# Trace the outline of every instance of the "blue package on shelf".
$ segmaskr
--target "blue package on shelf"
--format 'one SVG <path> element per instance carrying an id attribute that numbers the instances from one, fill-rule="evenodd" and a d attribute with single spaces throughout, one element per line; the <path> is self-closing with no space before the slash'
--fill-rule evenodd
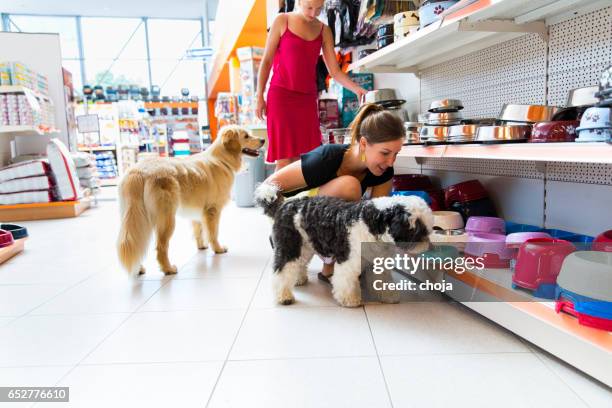
<path id="1" fill-rule="evenodd" d="M 543 231 L 543 228 L 532 225 L 524 224 L 517 223 L 509 221 L 505 221 L 506 234 L 508 234 L 522 232 L 539 232 Z"/>
<path id="2" fill-rule="evenodd" d="M 547 233 L 553 237 L 553 238 L 560 239 L 575 243 L 583 243 L 585 244 L 593 242 L 594 237 L 584 235 L 557 229 L 543 229 L 542 231 Z"/>
<path id="3" fill-rule="evenodd" d="M 392 192 L 392 196 L 417 196 L 421 198 L 422 198 L 429 206 L 432 202 L 431 198 L 427 192 L 415 190 L 416 191 L 394 191 Z"/>

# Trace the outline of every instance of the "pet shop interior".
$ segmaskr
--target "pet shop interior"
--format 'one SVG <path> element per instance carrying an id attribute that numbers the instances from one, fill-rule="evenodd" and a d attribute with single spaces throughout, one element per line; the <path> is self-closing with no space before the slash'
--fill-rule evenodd
<path id="1" fill-rule="evenodd" d="M 612 0 L 173 0 L 56 0 L 0 0 L 0 406 L 41 406 L 50 401 L 70 407 L 332 407 L 612 407 Z M 295 303 L 280 305 L 274 294 L 272 223 L 254 203 L 254 189 L 276 170 L 267 160 L 268 122 L 257 115 L 259 71 L 273 23 L 285 14 L 298 23 L 280 37 L 281 44 L 318 44 L 291 31 L 300 24 L 327 24 L 339 69 L 366 92 L 358 96 L 331 76 L 321 55 L 316 65 L 318 124 L 322 145 L 350 144 L 350 126 L 363 103 L 375 103 L 403 121 L 406 137 L 393 165 L 392 196 L 418 196 L 429 205 L 433 220 L 428 257 L 479 258 L 484 267 L 474 272 L 440 266 L 427 297 L 392 301 L 365 299 L 360 307 L 341 307 L 332 296 L 332 286 L 319 276 L 325 262 L 316 255 L 308 267 L 308 283 L 294 288 Z M 178 273 L 165 275 L 158 265 L 153 240 L 142 263 L 147 273 L 127 273 L 117 258 L 117 239 L 122 223 L 118 189 L 126 172 L 144 162 L 182 163 L 206 154 L 227 125 L 237 125 L 267 142 L 256 157 L 243 155 L 220 220 L 219 239 L 227 253 L 197 248 L 190 219 L 177 215 L 168 253 Z M 423 276 L 394 268 L 391 280 L 423 283 Z"/>

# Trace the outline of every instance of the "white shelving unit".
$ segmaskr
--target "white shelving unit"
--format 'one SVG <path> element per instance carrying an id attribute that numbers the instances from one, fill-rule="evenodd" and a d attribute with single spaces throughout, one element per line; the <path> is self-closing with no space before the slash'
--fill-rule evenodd
<path id="1" fill-rule="evenodd" d="M 527 33 L 536 33 L 547 40 L 547 25 L 555 23 L 610 5 L 610 0 L 492 0 L 488 2 L 477 2 L 448 14 L 442 19 L 404 38 L 353 63 L 349 69 L 356 72 L 391 73 L 413 73 L 418 74 L 420 70 L 477 51 L 499 44 Z"/>
<path id="2" fill-rule="evenodd" d="M 479 101 L 468 97 L 472 91 L 495 92 L 492 82 L 506 79 L 505 88 L 526 86 L 528 92 L 499 91 L 500 97 L 546 101 L 552 80 L 557 94 L 561 77 L 569 84 L 567 88 L 592 85 L 595 80 L 591 71 L 598 70 L 597 75 L 608 65 L 608 58 L 599 63 L 598 55 L 610 55 L 606 35 L 593 32 L 609 32 L 609 11 L 602 11 L 596 18 L 587 16 L 612 5 L 611 0 L 492 0 L 473 2 L 462 9 L 454 10 L 439 21 L 352 64 L 350 70 L 357 72 L 390 73 L 414 73 L 421 79 L 419 103 L 426 107 L 430 99 L 449 97 L 467 99 L 474 105 Z M 398 158 L 409 172 L 418 172 L 439 178 L 441 187 L 476 177 L 490 186 L 499 199 L 509 206 L 522 205 L 531 213 L 535 225 L 559 227 L 559 213 L 570 218 L 577 207 L 591 208 L 593 217 L 579 221 L 594 229 L 593 222 L 601 217 L 601 230 L 611 227 L 607 211 L 611 190 L 608 176 L 612 170 L 612 143 L 518 143 L 486 145 L 479 144 L 423 146 L 415 145 L 404 146 Z M 579 325 L 577 319 L 568 315 L 556 313 L 551 302 L 537 302 L 524 293 L 524 299 L 516 299 L 517 292 L 510 288 L 511 270 L 491 270 L 481 276 L 446 274 L 446 280 L 465 288 L 466 294 L 478 289 L 498 301 L 465 301 L 466 296 L 456 296 L 457 300 L 477 312 L 606 384 L 612 387 L 612 333 Z M 498 60 L 502 51 L 509 52 L 515 59 L 527 54 L 529 66 L 539 68 L 525 74 L 516 64 Z M 528 33 L 537 34 L 546 44 L 533 47 L 523 54 L 516 50 L 529 41 L 518 39 Z M 587 49 L 578 43 L 558 38 L 585 38 Z M 521 171 L 519 166 L 528 166 L 534 162 L 545 164 Z M 484 98 L 497 109 L 498 98 Z M 567 167 L 567 180 L 560 176 L 560 170 Z M 483 115 L 484 107 L 478 106 L 473 113 Z M 567 55 L 568 61 L 560 62 L 559 55 Z M 571 204 L 561 198 L 572 196 Z M 590 65 L 579 63 L 581 59 L 588 60 Z M 521 211 L 505 211 L 516 216 Z M 514 299 L 508 300 L 507 294 L 515 294 Z M 458 83 L 452 83 L 446 78 L 457 79 Z M 572 176 L 571 171 L 579 171 L 580 175 Z M 485 78 L 487 83 L 474 83 Z"/>
<path id="3" fill-rule="evenodd" d="M 580 163 L 589 163 L 612 164 L 612 144 L 600 142 L 596 143 L 574 143 L 527 143 L 505 144 L 475 144 L 453 145 L 434 145 L 430 146 L 412 145 L 404 146 L 398 157 L 433 158 L 458 158 L 512 160 L 526 160 L 542 162 L 550 161 Z"/>
<path id="4" fill-rule="evenodd" d="M 19 126 L 0 126 L 0 134 L 12 134 L 20 136 L 40 136 L 54 134 L 59 133 L 58 131 L 44 132 L 40 129 L 38 127 L 25 125 L 21 125 Z"/>

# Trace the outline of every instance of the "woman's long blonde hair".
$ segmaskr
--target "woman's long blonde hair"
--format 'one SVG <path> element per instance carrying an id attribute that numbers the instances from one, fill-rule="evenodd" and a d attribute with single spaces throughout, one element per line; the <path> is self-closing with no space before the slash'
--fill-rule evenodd
<path id="1" fill-rule="evenodd" d="M 377 104 L 370 103 L 362 106 L 357 115 L 350 125 L 351 143 L 353 145 L 359 142 L 360 137 L 364 137 L 369 144 L 373 144 L 397 140 L 405 138 L 405 128 L 401 119 Z"/>

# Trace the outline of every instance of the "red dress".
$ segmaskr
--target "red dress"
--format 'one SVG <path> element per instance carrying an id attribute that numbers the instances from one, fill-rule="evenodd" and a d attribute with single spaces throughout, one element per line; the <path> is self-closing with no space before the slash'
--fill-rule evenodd
<path id="1" fill-rule="evenodd" d="M 291 32 L 288 26 L 280 39 L 273 63 L 273 73 L 267 96 L 267 125 L 268 141 L 267 162 L 273 162 L 279 159 L 296 157 L 315 148 L 321 144 L 322 138 L 319 126 L 318 107 L 318 95 L 316 81 L 316 67 L 322 44 L 322 31 L 316 39 L 308 41 Z"/>

